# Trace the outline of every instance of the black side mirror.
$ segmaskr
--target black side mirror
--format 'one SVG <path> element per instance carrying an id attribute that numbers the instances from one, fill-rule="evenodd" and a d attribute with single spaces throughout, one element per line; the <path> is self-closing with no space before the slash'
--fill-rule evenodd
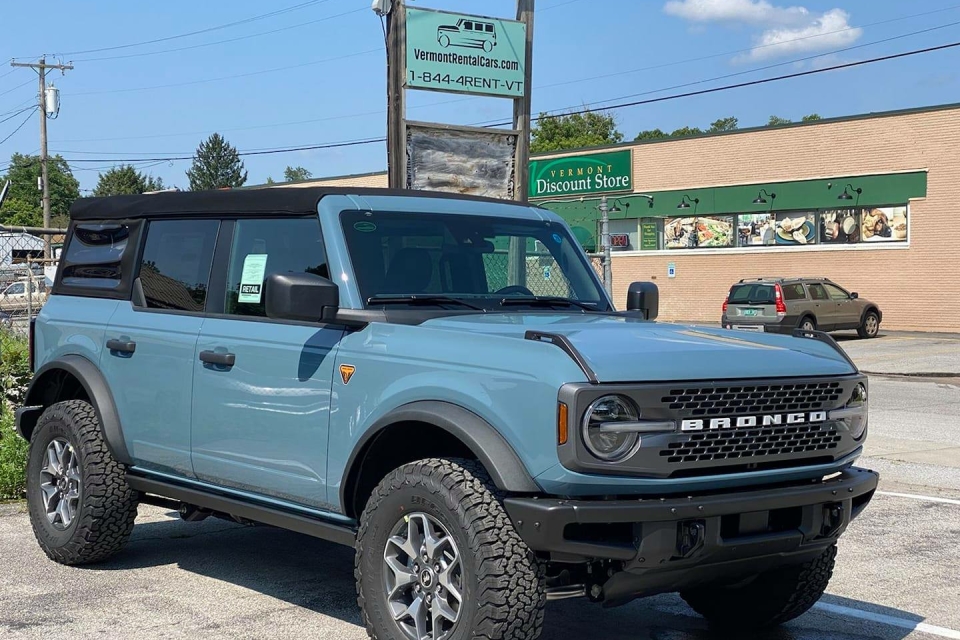
<path id="1" fill-rule="evenodd" d="M 627 296 L 627 311 L 641 311 L 646 320 L 653 320 L 657 318 L 659 305 L 659 291 L 657 285 L 651 282 L 635 282 L 629 285 Z"/>
<path id="2" fill-rule="evenodd" d="M 857 292 L 854 292 L 850 293 L 850 298 L 853 299 L 858 299 L 858 297 L 859 297 Z"/>
<path id="3" fill-rule="evenodd" d="M 265 308 L 268 318 L 315 322 L 333 319 L 339 307 L 339 288 L 335 283 L 323 277 L 307 273 L 277 273 L 269 275 L 265 282 Z"/>

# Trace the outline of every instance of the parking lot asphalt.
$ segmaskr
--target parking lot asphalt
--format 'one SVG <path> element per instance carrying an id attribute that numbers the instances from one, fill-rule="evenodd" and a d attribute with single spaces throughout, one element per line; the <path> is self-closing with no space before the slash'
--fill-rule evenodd
<path id="1" fill-rule="evenodd" d="M 23 504 L 0 505 L 0 636 L 18 639 L 55 637 L 86 638 L 338 638 L 365 639 L 355 600 L 352 550 L 289 532 L 265 527 L 246 527 L 211 518 L 201 523 L 185 523 L 168 510 L 143 506 L 129 547 L 109 562 L 85 568 L 67 568 L 49 561 L 35 544 Z M 544 640 L 598 637 L 614 639 L 709 640 L 732 637 L 771 640 L 921 639 L 960 638 L 960 441 L 960 381 L 947 378 L 904 378 L 872 375 L 870 391 L 871 408 L 868 443 L 860 465 L 882 471 L 881 486 L 872 503 L 841 539 L 838 564 L 827 594 L 812 611 L 771 634 L 716 634 L 675 595 L 656 596 L 612 610 L 581 600 L 549 602 Z M 841 343 L 858 363 L 885 358 L 887 346 L 882 339 Z M 923 360 L 927 342 L 905 341 L 908 358 Z M 960 340 L 946 340 L 947 360 L 960 357 Z"/>

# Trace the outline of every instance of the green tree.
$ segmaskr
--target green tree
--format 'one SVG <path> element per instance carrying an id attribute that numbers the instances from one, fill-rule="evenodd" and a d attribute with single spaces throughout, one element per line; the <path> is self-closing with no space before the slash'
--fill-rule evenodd
<path id="1" fill-rule="evenodd" d="M 721 118 L 713 122 L 707 132 L 721 132 L 737 130 L 739 122 L 737 118 L 733 116 Z"/>
<path id="2" fill-rule="evenodd" d="M 670 135 L 671 138 L 698 135 L 705 133 L 701 129 L 697 127 L 692 127 L 687 126 L 674 130 Z"/>
<path id="3" fill-rule="evenodd" d="M 104 196 L 134 194 L 139 194 L 149 191 L 157 191 L 163 189 L 162 179 L 152 177 L 139 172 L 130 165 L 121 165 L 110 169 L 104 173 L 99 174 L 97 184 L 93 192 L 94 196 Z"/>
<path id="4" fill-rule="evenodd" d="M 218 133 L 214 133 L 205 141 L 200 143 L 194 156 L 192 166 L 186 173 L 190 183 L 190 190 L 197 191 L 240 187 L 246 182 L 248 174 L 236 148 L 231 145 Z"/>
<path id="5" fill-rule="evenodd" d="M 41 175 L 41 165 L 39 156 L 26 155 L 13 153 L 6 175 L 0 178 L 0 185 L 6 180 L 10 180 L 10 187 L 5 201 L 0 209 L 0 223 L 13 226 L 42 226 L 43 221 L 41 193 L 38 189 L 38 181 Z M 48 174 L 51 202 L 51 217 L 67 215 L 72 204 L 79 196 L 79 183 L 74 177 L 67 162 L 59 154 L 48 158 Z"/>
<path id="6" fill-rule="evenodd" d="M 658 128 L 657 128 L 650 130 L 644 130 L 639 132 L 634 139 L 636 141 L 663 139 L 668 138 L 670 135 Z"/>
<path id="7" fill-rule="evenodd" d="M 276 184 L 275 180 L 271 177 L 269 175 L 266 179 L 266 180 L 265 184 L 270 185 Z"/>
<path id="8" fill-rule="evenodd" d="M 802 117 L 802 122 L 809 122 L 822 120 L 822 117 L 816 113 L 812 113 Z"/>
<path id="9" fill-rule="evenodd" d="M 773 115 L 769 119 L 767 126 L 779 126 L 788 124 L 792 123 L 792 120 Z"/>
<path id="10" fill-rule="evenodd" d="M 284 177 L 285 181 L 290 182 L 309 180 L 312 176 L 312 172 L 300 166 L 295 167 L 287 166 L 284 172 Z"/>
<path id="11" fill-rule="evenodd" d="M 536 124 L 532 129 L 530 151 L 536 153 L 614 144 L 623 141 L 623 134 L 617 130 L 615 116 L 602 112 L 591 112 L 583 114 L 576 113 L 551 117 L 541 113 Z"/>

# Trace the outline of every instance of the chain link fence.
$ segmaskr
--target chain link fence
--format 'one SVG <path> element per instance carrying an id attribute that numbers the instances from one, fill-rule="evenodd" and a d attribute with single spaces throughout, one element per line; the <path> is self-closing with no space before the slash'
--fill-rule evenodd
<path id="1" fill-rule="evenodd" d="M 552 296 L 569 297 L 573 294 L 570 285 L 553 256 L 546 251 L 525 255 L 525 286 L 537 296 Z M 485 268 L 490 291 L 496 291 L 511 284 L 509 276 L 509 252 L 498 251 L 484 255 Z M 603 279 L 603 254 L 587 254 L 590 263 L 600 279 Z"/>
<path id="2" fill-rule="evenodd" d="M 36 317 L 50 293 L 56 268 L 56 261 L 65 231 L 61 229 L 19 229 L 0 226 L 0 326 L 13 333 L 25 336 L 29 328 L 30 320 Z M 49 240 L 51 247 L 51 253 L 54 257 L 48 260 L 44 258 L 45 243 Z"/>

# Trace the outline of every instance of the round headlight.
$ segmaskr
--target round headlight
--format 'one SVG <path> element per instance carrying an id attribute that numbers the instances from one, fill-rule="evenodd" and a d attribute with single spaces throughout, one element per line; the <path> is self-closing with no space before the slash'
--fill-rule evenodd
<path id="1" fill-rule="evenodd" d="M 868 418 L 867 413 L 867 390 L 864 383 L 858 384 L 846 406 L 849 408 L 862 407 L 864 412 L 861 415 L 852 417 L 848 422 L 851 434 L 856 441 L 863 437 L 867 427 Z"/>
<path id="2" fill-rule="evenodd" d="M 624 396 L 610 395 L 595 400 L 588 408 L 584 416 L 582 427 L 584 443 L 592 455 L 606 462 L 615 462 L 623 459 L 633 453 L 640 441 L 639 433 L 617 432 L 615 428 L 617 422 L 636 422 L 639 418 L 639 413 L 632 401 Z M 607 428 L 601 429 L 602 424 Z"/>

